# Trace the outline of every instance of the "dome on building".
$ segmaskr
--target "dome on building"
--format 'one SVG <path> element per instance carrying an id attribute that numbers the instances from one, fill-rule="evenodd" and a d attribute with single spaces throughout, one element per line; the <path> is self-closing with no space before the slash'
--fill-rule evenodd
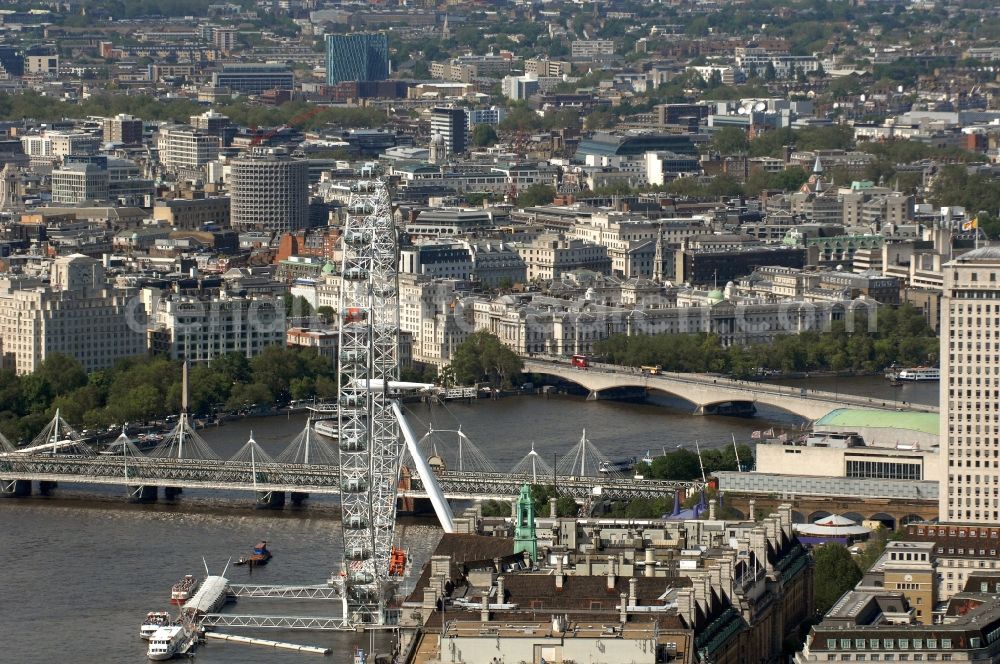
<path id="1" fill-rule="evenodd" d="M 723 301 L 726 299 L 723 291 L 718 289 L 714 289 L 708 293 L 707 297 L 710 303 L 715 304 Z"/>

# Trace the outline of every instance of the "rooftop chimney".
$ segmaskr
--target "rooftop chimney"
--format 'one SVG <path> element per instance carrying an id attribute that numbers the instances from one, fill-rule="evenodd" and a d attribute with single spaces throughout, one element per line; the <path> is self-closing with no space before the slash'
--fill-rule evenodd
<path id="1" fill-rule="evenodd" d="M 653 548 L 651 547 L 645 549 L 645 554 L 644 577 L 653 577 L 655 574 L 655 560 L 654 556 L 655 552 Z"/>
<path id="2" fill-rule="evenodd" d="M 637 604 L 637 578 L 631 577 L 629 580 L 628 607 L 635 607 Z"/>
<path id="3" fill-rule="evenodd" d="M 615 589 L 616 585 L 615 564 L 617 559 L 613 556 L 608 556 L 607 561 L 607 590 L 612 593 Z"/>
<path id="4" fill-rule="evenodd" d="M 501 575 L 497 577 L 497 603 L 502 604 L 506 604 L 505 589 L 505 577 Z"/>
<path id="5" fill-rule="evenodd" d="M 788 537 L 792 537 L 792 504 L 784 503 L 778 506 L 778 513 L 780 517 L 780 524 L 782 529 Z"/>
<path id="6" fill-rule="evenodd" d="M 678 614 L 684 618 L 691 625 L 694 613 L 694 592 L 693 588 L 681 588 L 676 591 L 676 601 Z"/>
<path id="7" fill-rule="evenodd" d="M 620 621 L 624 624 L 627 620 L 627 597 L 626 593 L 620 593 L 620 603 L 619 607 L 620 615 Z"/>
<path id="8" fill-rule="evenodd" d="M 756 521 L 756 508 L 755 510 L 756 503 L 755 499 L 750 499 L 748 503 L 748 519 L 752 521 Z"/>
<path id="9" fill-rule="evenodd" d="M 562 554 L 558 554 L 556 562 L 555 585 L 556 589 L 562 591 L 564 583 L 563 562 L 563 558 Z"/>
<path id="10" fill-rule="evenodd" d="M 716 499 L 713 498 L 709 500 L 709 520 L 716 521 L 716 507 L 717 503 Z"/>
<path id="11" fill-rule="evenodd" d="M 490 616 L 489 606 L 488 599 L 488 595 L 484 593 L 481 599 L 480 616 L 481 622 L 489 622 Z"/>

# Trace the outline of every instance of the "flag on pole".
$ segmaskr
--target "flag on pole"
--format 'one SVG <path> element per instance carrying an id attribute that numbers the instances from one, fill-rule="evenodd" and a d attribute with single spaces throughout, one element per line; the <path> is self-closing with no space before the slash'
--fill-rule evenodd
<path id="1" fill-rule="evenodd" d="M 971 218 L 972 219 L 962 223 L 961 227 L 962 231 L 969 231 L 978 229 L 978 217 Z"/>
<path id="2" fill-rule="evenodd" d="M 763 436 L 768 439 L 776 437 L 775 436 L 775 432 L 773 428 L 771 428 L 764 432 L 763 431 Z"/>
<path id="3" fill-rule="evenodd" d="M 750 438 L 753 440 L 760 440 L 762 436 L 762 432 L 759 430 L 757 430 L 752 432 Z"/>

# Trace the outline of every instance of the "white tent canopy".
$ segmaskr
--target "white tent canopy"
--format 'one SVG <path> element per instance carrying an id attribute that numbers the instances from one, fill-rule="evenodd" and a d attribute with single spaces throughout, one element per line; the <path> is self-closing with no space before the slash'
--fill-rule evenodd
<path id="1" fill-rule="evenodd" d="M 795 529 L 798 534 L 815 537 L 846 537 L 871 534 L 871 530 L 858 524 L 852 520 L 839 515 L 829 515 L 818 520 L 811 524 L 796 524 Z"/>

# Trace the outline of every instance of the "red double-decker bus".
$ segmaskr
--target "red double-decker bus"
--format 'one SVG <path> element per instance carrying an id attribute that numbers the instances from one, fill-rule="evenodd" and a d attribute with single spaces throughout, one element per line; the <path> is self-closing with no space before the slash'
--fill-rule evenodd
<path id="1" fill-rule="evenodd" d="M 588 357 L 585 355 L 576 354 L 571 357 L 571 364 L 576 367 L 584 368 L 589 367 Z"/>

